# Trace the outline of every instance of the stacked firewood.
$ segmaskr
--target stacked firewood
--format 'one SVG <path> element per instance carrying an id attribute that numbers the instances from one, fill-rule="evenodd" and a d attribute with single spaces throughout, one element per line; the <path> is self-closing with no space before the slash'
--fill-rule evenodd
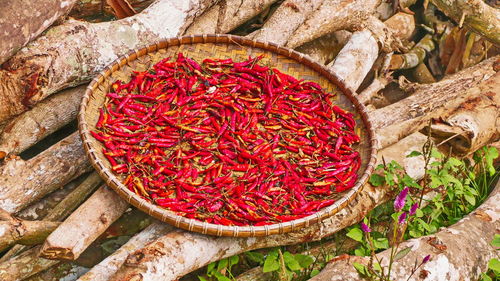
<path id="1" fill-rule="evenodd" d="M 169 37 L 205 33 L 236 33 L 253 39 L 272 42 L 297 50 L 325 65 L 353 90 L 367 107 L 379 141 L 378 157 L 403 163 L 407 172 L 416 178 L 424 177 L 419 158 L 404 159 L 409 152 L 421 149 L 427 138 L 422 132 L 430 131 L 436 144 L 461 156 L 468 155 L 484 145 L 498 142 L 500 134 L 500 56 L 485 58 L 453 74 L 442 77 L 433 76 L 423 61 L 435 47 L 430 37 L 422 37 L 415 45 L 415 17 L 409 9 L 415 0 L 398 1 L 396 6 L 377 0 L 226 0 L 86 1 L 80 0 L 38 1 L 28 4 L 24 1 L 7 0 L 0 14 L 0 54 L 0 126 L 2 130 L 0 137 L 0 225 L 0 251 L 0 280 L 58 280 L 63 277 L 81 280 L 175 280 L 214 261 L 250 250 L 319 240 L 358 222 L 371 210 L 391 198 L 391 190 L 366 185 L 360 195 L 343 210 L 322 222 L 292 233 L 254 238 L 214 237 L 177 229 L 151 218 L 130 206 L 103 183 L 86 158 L 74 121 L 86 84 L 107 65 L 130 50 Z M 428 263 L 436 267 L 445 258 L 450 272 L 458 272 L 463 279 L 477 279 L 478 269 L 485 269 L 487 259 L 497 254 L 490 245 L 478 245 L 465 254 L 460 252 L 460 243 L 471 243 L 500 229 L 499 186 L 471 218 L 437 234 L 442 240 L 454 245 L 439 253 Z M 460 1 L 431 0 L 434 9 L 439 9 L 457 24 L 475 33 L 491 45 L 500 43 L 500 11 L 485 4 L 482 0 Z M 319 280 L 346 280 L 356 272 L 348 262 L 342 261 L 336 268 L 331 266 L 323 271 Z M 419 69 L 430 78 L 409 83 L 399 71 L 406 68 Z M 399 98 L 389 96 L 383 88 L 397 86 Z M 397 276 L 407 276 L 411 266 L 401 266 Z M 415 257 L 409 256 L 398 262 L 402 265 L 412 265 Z M 422 247 L 417 250 L 423 256 L 432 252 L 432 247 Z M 107 21 L 113 11 L 120 20 Z"/>

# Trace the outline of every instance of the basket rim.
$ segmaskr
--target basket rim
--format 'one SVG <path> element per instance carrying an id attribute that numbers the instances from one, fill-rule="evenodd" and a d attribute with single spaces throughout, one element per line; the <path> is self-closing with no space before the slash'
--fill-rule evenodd
<path id="1" fill-rule="evenodd" d="M 101 71 L 88 85 L 82 100 L 78 116 L 78 126 L 84 149 L 92 165 L 107 185 L 117 192 L 121 197 L 132 205 L 152 216 L 162 221 L 183 229 L 211 235 L 222 236 L 245 237 L 266 236 L 274 234 L 281 234 L 291 232 L 318 222 L 337 213 L 353 200 L 361 191 L 374 169 L 377 153 L 377 139 L 370 119 L 364 106 L 353 93 L 353 90 L 346 86 L 343 80 L 339 78 L 325 66 L 319 64 L 308 56 L 291 49 L 269 42 L 264 42 L 234 35 L 222 34 L 204 34 L 198 35 L 181 36 L 165 39 L 144 47 L 133 50 L 115 60 Z M 125 187 L 121 181 L 104 165 L 91 144 L 91 136 L 85 117 L 87 106 L 95 89 L 115 72 L 128 63 L 148 54 L 162 49 L 185 44 L 197 44 L 214 43 L 236 44 L 245 47 L 257 48 L 278 54 L 305 65 L 324 77 L 338 88 L 340 92 L 348 98 L 360 116 L 366 128 L 370 147 L 370 158 L 365 170 L 354 186 L 337 201 L 333 204 L 320 210 L 314 214 L 295 220 L 268 225 L 258 226 L 227 226 L 204 222 L 180 216 L 171 211 L 160 207 L 143 199 Z"/>

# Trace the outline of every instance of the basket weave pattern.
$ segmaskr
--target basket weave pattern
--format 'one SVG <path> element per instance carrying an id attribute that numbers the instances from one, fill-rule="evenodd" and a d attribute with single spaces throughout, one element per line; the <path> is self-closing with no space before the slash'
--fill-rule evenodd
<path id="1" fill-rule="evenodd" d="M 376 141 L 374 137 L 374 133 L 365 110 L 350 90 L 345 88 L 343 83 L 324 67 L 314 62 L 302 54 L 289 49 L 283 48 L 271 43 L 265 43 L 237 36 L 227 35 L 197 35 L 169 39 L 131 52 L 114 62 L 102 71 L 89 85 L 83 99 L 78 117 L 79 121 L 79 128 L 85 150 L 94 167 L 107 184 L 129 203 L 156 218 L 184 229 L 210 235 L 243 237 L 258 236 L 264 236 L 289 232 L 318 222 L 336 213 L 347 205 L 359 192 L 373 170 L 376 159 Z M 126 188 L 121 179 L 112 173 L 110 164 L 102 153 L 103 145 L 92 137 L 89 132 L 95 129 L 98 117 L 98 110 L 103 104 L 106 96 L 112 83 L 117 80 L 129 81 L 132 71 L 145 71 L 158 61 L 167 57 L 174 58 L 179 51 L 199 62 L 206 58 L 215 58 L 222 59 L 231 58 L 235 61 L 245 60 L 250 56 L 254 57 L 264 55 L 259 64 L 271 67 L 298 78 L 315 82 L 321 85 L 325 91 L 332 92 L 337 94 L 336 104 L 348 111 L 354 113 L 361 142 L 355 149 L 360 153 L 362 163 L 358 172 L 359 178 L 356 184 L 352 189 L 338 194 L 336 202 L 312 215 L 299 219 L 287 222 L 261 226 L 230 226 L 218 225 L 186 218 L 148 202 Z"/>

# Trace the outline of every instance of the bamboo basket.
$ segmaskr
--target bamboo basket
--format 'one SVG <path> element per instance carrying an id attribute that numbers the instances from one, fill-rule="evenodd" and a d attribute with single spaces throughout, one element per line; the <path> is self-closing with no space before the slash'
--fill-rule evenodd
<path id="1" fill-rule="evenodd" d="M 85 150 L 93 166 L 108 185 L 116 191 L 121 197 L 134 206 L 156 218 L 180 228 L 209 235 L 242 237 L 263 236 L 291 232 L 318 222 L 336 213 L 347 205 L 361 190 L 373 170 L 376 160 L 376 141 L 372 127 L 364 108 L 350 89 L 346 88 L 340 80 L 325 67 L 316 63 L 306 56 L 293 50 L 281 47 L 271 43 L 257 41 L 233 35 L 196 35 L 167 39 L 152 45 L 132 51 L 115 61 L 101 72 L 89 85 L 83 98 L 78 118 L 79 122 L 79 129 Z M 98 110 L 102 105 L 111 84 L 118 79 L 128 81 L 132 71 L 144 71 L 163 58 L 174 56 L 180 52 L 200 62 L 205 58 L 231 58 L 235 61 L 241 61 L 246 59 L 250 56 L 255 57 L 261 55 L 265 56 L 260 63 L 280 70 L 297 78 L 313 81 L 319 84 L 326 90 L 337 94 L 336 104 L 348 111 L 354 113 L 361 139 L 361 143 L 354 148 L 360 153 L 362 164 L 358 172 L 359 179 L 352 189 L 339 193 L 335 203 L 318 211 L 315 214 L 292 221 L 262 226 L 228 226 L 213 224 L 183 217 L 149 202 L 127 189 L 120 178 L 112 173 L 110 164 L 102 152 L 103 145 L 92 137 L 89 132 L 94 130 L 98 117 Z"/>

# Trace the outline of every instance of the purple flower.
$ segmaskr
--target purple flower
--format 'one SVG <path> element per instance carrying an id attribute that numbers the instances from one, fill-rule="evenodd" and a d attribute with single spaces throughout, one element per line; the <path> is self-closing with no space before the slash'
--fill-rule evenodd
<path id="1" fill-rule="evenodd" d="M 408 213 L 404 212 L 398 217 L 398 224 L 400 224 L 400 225 L 404 224 L 406 220 L 407 214 Z"/>
<path id="2" fill-rule="evenodd" d="M 368 225 L 367 225 L 363 222 L 360 223 L 360 224 L 362 231 L 366 233 L 370 233 L 371 231 L 371 230 Z"/>
<path id="3" fill-rule="evenodd" d="M 406 186 L 396 197 L 395 201 L 394 202 L 394 210 L 398 212 L 402 210 L 405 204 L 409 189 Z"/>
<path id="4" fill-rule="evenodd" d="M 417 210 L 419 206 L 418 203 L 414 203 L 411 207 L 409 213 L 410 216 L 412 216 L 416 213 L 416 209 Z"/>
<path id="5" fill-rule="evenodd" d="M 431 256 L 430 255 L 426 255 L 428 256 L 425 256 L 422 262 L 422 264 L 424 264 L 428 262 L 429 261 Z"/>

